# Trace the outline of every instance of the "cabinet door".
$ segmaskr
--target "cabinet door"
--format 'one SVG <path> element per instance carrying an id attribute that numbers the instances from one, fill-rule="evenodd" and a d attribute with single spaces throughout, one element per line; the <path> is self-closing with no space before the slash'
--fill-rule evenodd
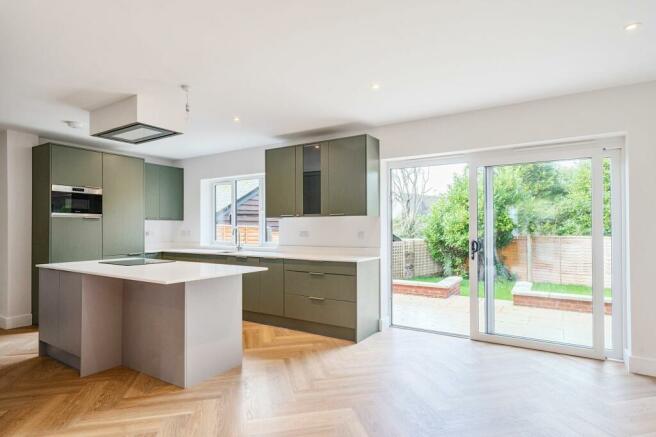
<path id="1" fill-rule="evenodd" d="M 259 308 L 260 304 L 259 300 L 260 288 L 260 276 L 259 272 L 242 275 L 242 280 L 243 310 L 248 311 L 259 312 Z M 229 256 L 227 259 L 227 264 L 235 265 L 254 266 L 259 266 L 260 262 L 259 258 L 234 256 Z"/>
<path id="2" fill-rule="evenodd" d="M 367 215 L 366 156 L 366 136 L 361 136 L 353 137 L 329 141 L 328 158 L 328 178 L 327 185 L 328 189 L 325 215 Z"/>
<path id="3" fill-rule="evenodd" d="M 100 259 L 102 255 L 102 218 L 89 219 L 68 217 L 51 217 L 51 233 L 50 262 L 68 262 Z"/>
<path id="4" fill-rule="evenodd" d="M 174 167 L 164 166 L 159 166 L 159 218 L 163 220 L 183 220 L 183 169 Z"/>
<path id="5" fill-rule="evenodd" d="M 160 202 L 159 195 L 159 170 L 160 166 L 153 164 L 145 163 L 145 219 L 159 220 L 159 215 Z"/>
<path id="6" fill-rule="evenodd" d="M 284 272 L 282 259 L 265 259 L 261 258 L 259 266 L 268 268 L 268 270 L 260 273 L 260 294 L 258 312 L 280 316 L 284 316 Z"/>
<path id="7" fill-rule="evenodd" d="M 144 252 L 144 160 L 136 158 L 109 154 L 104 154 L 103 159 L 103 256 L 125 255 Z"/>
<path id="8" fill-rule="evenodd" d="M 286 147 L 282 148 L 265 150 L 265 170 L 266 198 L 265 203 L 266 217 L 277 217 L 294 216 L 296 211 L 296 147 Z"/>
<path id="9" fill-rule="evenodd" d="M 51 149 L 51 183 L 53 184 L 73 186 L 102 187 L 102 153 L 98 152 L 63 146 L 53 145 Z"/>

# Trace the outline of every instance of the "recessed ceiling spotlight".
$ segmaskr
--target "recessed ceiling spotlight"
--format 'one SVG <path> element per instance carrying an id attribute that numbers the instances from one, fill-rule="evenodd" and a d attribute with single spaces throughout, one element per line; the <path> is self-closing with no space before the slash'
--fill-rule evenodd
<path id="1" fill-rule="evenodd" d="M 83 126 L 84 128 L 84 123 L 83 123 L 79 121 L 66 120 L 63 122 L 71 128 L 76 129 L 81 129 Z"/>
<path id="2" fill-rule="evenodd" d="M 629 32 L 637 30 L 642 24 L 643 23 L 637 22 L 634 22 L 627 24 L 624 29 Z"/>
<path id="3" fill-rule="evenodd" d="M 240 121 L 240 120 L 239 116 L 234 116 L 233 118 L 233 122 L 235 123 L 239 123 Z"/>
<path id="4" fill-rule="evenodd" d="M 370 86 L 371 90 L 376 91 L 380 89 L 380 84 L 378 83 L 372 83 Z"/>

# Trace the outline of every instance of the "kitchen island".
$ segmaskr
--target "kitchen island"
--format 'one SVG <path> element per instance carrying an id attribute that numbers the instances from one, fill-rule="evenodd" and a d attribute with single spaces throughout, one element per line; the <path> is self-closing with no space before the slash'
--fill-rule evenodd
<path id="1" fill-rule="evenodd" d="M 98 261 L 39 264 L 39 292 L 41 304 L 39 311 L 39 352 L 41 356 L 49 356 L 79 370 L 82 377 L 121 365 L 134 369 L 181 387 L 188 387 L 240 365 L 242 357 L 242 275 L 266 270 L 267 268 L 180 261 L 132 266 L 107 264 Z"/>

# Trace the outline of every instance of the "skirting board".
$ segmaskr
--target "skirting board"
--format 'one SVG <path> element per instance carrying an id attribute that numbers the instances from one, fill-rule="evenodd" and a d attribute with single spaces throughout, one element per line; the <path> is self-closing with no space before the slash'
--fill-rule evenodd
<path id="1" fill-rule="evenodd" d="M 640 357 L 633 355 L 629 355 L 626 361 L 628 367 L 628 371 L 632 373 L 655 377 L 656 377 L 656 359 L 652 358 Z"/>
<path id="2" fill-rule="evenodd" d="M 10 317 L 0 316 L 0 329 L 5 329 L 5 330 L 17 328 L 26 326 L 30 326 L 32 323 L 32 314 L 22 314 L 24 315 L 12 316 Z"/>

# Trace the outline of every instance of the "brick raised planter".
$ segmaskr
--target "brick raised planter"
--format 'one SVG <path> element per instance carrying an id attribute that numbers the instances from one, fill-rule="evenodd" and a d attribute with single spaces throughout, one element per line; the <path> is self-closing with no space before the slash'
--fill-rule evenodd
<path id="1" fill-rule="evenodd" d="M 520 306 L 568 311 L 592 313 L 592 301 L 591 296 L 544 292 L 528 290 L 513 290 L 513 304 Z M 612 302 L 610 298 L 605 298 L 604 306 L 606 315 L 610 315 L 612 310 Z"/>
<path id="2" fill-rule="evenodd" d="M 393 280 L 393 293 L 402 294 L 418 295 L 422 296 L 438 298 L 447 298 L 453 295 L 460 295 L 460 284 L 463 278 L 457 277 L 449 277 L 437 283 L 419 281 L 399 280 Z"/>

